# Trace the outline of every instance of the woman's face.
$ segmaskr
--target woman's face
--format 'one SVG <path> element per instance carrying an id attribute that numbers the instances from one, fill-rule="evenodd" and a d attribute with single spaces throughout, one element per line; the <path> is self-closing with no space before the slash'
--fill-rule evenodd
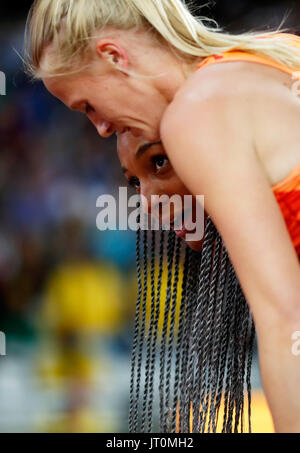
<path id="1" fill-rule="evenodd" d="M 129 127 L 132 134 L 136 136 L 145 136 L 149 141 L 158 140 L 160 117 L 160 108 L 155 105 L 155 93 L 150 103 L 145 101 L 142 94 L 141 97 L 138 92 L 138 86 L 132 88 L 130 80 L 123 78 L 118 73 L 107 75 L 96 75 L 82 74 L 75 76 L 67 76 L 44 79 L 44 83 L 49 92 L 59 99 L 68 107 L 73 110 L 77 110 L 87 115 L 88 118 L 96 128 L 100 136 L 106 138 L 117 132 L 122 133 Z M 139 118 L 144 118 L 142 122 Z"/>
<path id="2" fill-rule="evenodd" d="M 186 241 L 186 235 L 194 233 L 196 229 L 187 231 L 184 227 L 189 220 L 196 223 L 197 206 L 197 202 L 194 196 L 192 198 L 192 207 L 191 212 L 187 210 L 183 203 L 185 195 L 191 195 L 190 193 L 180 180 L 174 170 L 160 142 L 151 143 L 143 138 L 137 138 L 128 132 L 118 136 L 118 153 L 124 174 L 130 185 L 134 187 L 139 194 L 143 195 L 142 200 L 143 210 L 159 219 L 160 224 L 167 224 L 164 220 L 165 216 L 164 212 L 159 204 L 151 203 L 151 196 L 155 195 L 159 196 L 166 195 L 170 198 L 174 195 L 178 195 L 182 200 L 177 206 L 170 203 L 170 209 L 169 216 L 170 224 L 179 215 L 184 221 L 183 228 L 179 230 L 171 226 L 179 237 L 183 238 L 192 249 L 199 251 L 202 249 L 203 240 L 197 241 Z M 188 212 L 187 217 L 183 217 L 182 213 L 185 209 Z M 203 208 L 198 206 L 198 210 Z"/>
<path id="3" fill-rule="evenodd" d="M 176 70 L 169 53 L 153 45 L 152 40 L 143 33 L 137 36 L 132 33 L 123 33 L 122 39 L 99 39 L 95 45 L 95 51 L 89 62 L 89 67 L 79 73 L 53 77 L 42 76 L 43 81 L 49 92 L 59 99 L 72 110 L 77 110 L 86 114 L 102 137 L 108 137 L 117 131 L 121 133 L 128 128 L 134 136 L 143 136 L 149 141 L 155 141 L 159 139 L 159 127 L 162 116 L 179 84 Z M 45 50 L 42 63 L 48 63 L 56 58 L 53 50 L 50 44 Z M 135 73 L 148 76 L 139 78 Z M 166 75 L 157 77 L 152 76 L 163 73 Z"/>

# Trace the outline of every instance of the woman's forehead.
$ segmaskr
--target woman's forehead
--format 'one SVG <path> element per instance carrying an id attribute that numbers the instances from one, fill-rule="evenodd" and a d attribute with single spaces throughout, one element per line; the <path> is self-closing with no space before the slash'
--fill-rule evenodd
<path id="1" fill-rule="evenodd" d="M 140 146 L 145 143 L 146 143 L 146 140 L 142 137 L 137 137 L 133 136 L 130 132 L 124 132 L 123 134 L 119 134 L 117 140 L 117 146 L 119 155 L 123 155 L 129 153 L 129 154 L 134 153 L 135 153 Z"/>
<path id="2" fill-rule="evenodd" d="M 76 90 L 77 86 L 75 85 L 76 80 L 70 76 L 64 75 L 65 76 L 49 77 L 45 76 L 42 80 L 47 90 L 53 95 L 60 100 L 66 105 L 70 108 L 73 103 L 73 99 L 74 95 L 79 90 Z"/>

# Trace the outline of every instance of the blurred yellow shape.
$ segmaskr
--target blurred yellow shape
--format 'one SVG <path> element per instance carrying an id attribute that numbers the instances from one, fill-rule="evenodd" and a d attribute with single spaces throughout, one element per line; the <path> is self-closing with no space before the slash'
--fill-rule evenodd
<path id="1" fill-rule="evenodd" d="M 162 337 L 161 336 L 164 323 L 165 312 L 167 297 L 170 297 L 170 306 L 167 319 L 168 321 L 168 333 L 170 328 L 172 307 L 175 305 L 174 326 L 174 332 L 177 333 L 181 301 L 182 288 L 183 270 L 182 259 L 179 264 L 179 271 L 177 287 L 177 293 L 173 300 L 173 292 L 175 288 L 175 284 L 174 267 L 172 270 L 172 274 L 170 291 L 169 295 L 167 292 L 168 286 L 168 277 L 167 262 L 163 262 L 163 271 L 161 280 L 160 299 L 158 307 L 156 299 L 158 295 L 157 284 L 159 270 L 158 268 L 158 263 L 155 268 L 155 288 L 154 311 L 154 318 L 156 319 L 158 310 L 159 308 L 158 327 L 158 338 Z M 146 334 L 150 326 L 152 303 L 151 280 L 150 266 L 148 272 L 148 283 L 146 305 Z M 143 312 L 142 307 L 143 301 L 141 301 L 140 317 L 142 320 Z"/>
<path id="2" fill-rule="evenodd" d="M 267 404 L 266 399 L 262 390 L 254 390 L 252 398 L 252 433 L 275 433 L 272 419 L 270 411 Z"/>
<path id="3" fill-rule="evenodd" d="M 271 414 L 266 401 L 263 391 L 259 389 L 252 391 L 251 416 L 251 433 L 274 433 L 274 429 Z M 248 400 L 245 394 L 244 405 L 243 433 L 249 433 L 248 418 Z M 220 407 L 217 428 L 216 432 L 221 434 L 222 429 L 224 410 L 224 401 L 222 400 Z M 190 427 L 191 433 L 193 426 L 193 416 L 191 410 L 190 421 Z M 205 432 L 207 432 L 209 415 L 208 414 L 206 425 Z M 179 424 L 179 415 L 177 412 L 177 427 Z M 234 414 L 233 416 L 233 430 L 234 428 Z M 239 425 L 239 430 L 240 432 L 241 425 Z M 177 430 L 178 433 L 178 427 Z"/>
<path id="4" fill-rule="evenodd" d="M 87 262 L 89 263 L 81 263 L 65 264 L 54 272 L 51 277 L 46 292 L 46 298 L 44 314 L 45 324 L 54 329 L 61 332 L 70 331 L 80 332 L 115 333 L 119 329 L 123 322 L 123 290 L 121 277 L 118 271 L 107 264 L 103 265 Z"/>

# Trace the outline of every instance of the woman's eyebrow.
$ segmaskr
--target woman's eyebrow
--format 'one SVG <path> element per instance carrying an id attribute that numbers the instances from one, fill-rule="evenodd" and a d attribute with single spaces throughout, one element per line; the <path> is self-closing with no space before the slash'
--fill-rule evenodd
<path id="1" fill-rule="evenodd" d="M 160 145 L 162 145 L 162 142 L 160 141 L 155 141 L 157 142 L 152 142 L 146 143 L 140 146 L 137 151 L 135 155 L 136 160 L 137 160 L 149 149 L 153 146 Z M 125 174 L 128 170 L 124 167 L 122 167 L 123 174 L 124 172 Z"/>
<path id="2" fill-rule="evenodd" d="M 157 145 L 161 145 L 162 143 L 161 141 L 158 141 L 154 142 L 146 143 L 140 146 L 137 151 L 135 157 L 138 160 L 147 150 L 153 146 Z"/>

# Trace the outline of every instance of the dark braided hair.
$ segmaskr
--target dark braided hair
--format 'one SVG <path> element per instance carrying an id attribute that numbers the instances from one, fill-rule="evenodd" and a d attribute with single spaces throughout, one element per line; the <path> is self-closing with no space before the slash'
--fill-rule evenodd
<path id="1" fill-rule="evenodd" d="M 129 432 L 153 432 L 153 422 L 159 422 L 159 432 L 200 433 L 221 431 L 227 433 L 244 431 L 244 390 L 248 393 L 248 429 L 251 433 L 251 368 L 255 329 L 252 317 L 224 243 L 210 217 L 207 217 L 202 250 L 198 252 L 191 249 L 172 231 L 151 232 L 150 238 L 146 231 L 137 230 L 137 267 L 138 287 L 132 357 L 130 388 Z M 166 276 L 167 284 L 164 295 L 162 289 L 165 256 L 167 263 Z M 147 301 L 148 291 L 151 296 L 150 313 L 147 317 Z M 159 413 L 155 418 L 153 413 L 157 406 Z M 161 296 L 165 296 L 164 310 Z M 159 257 L 158 267 L 156 257 L 157 253 Z"/>

